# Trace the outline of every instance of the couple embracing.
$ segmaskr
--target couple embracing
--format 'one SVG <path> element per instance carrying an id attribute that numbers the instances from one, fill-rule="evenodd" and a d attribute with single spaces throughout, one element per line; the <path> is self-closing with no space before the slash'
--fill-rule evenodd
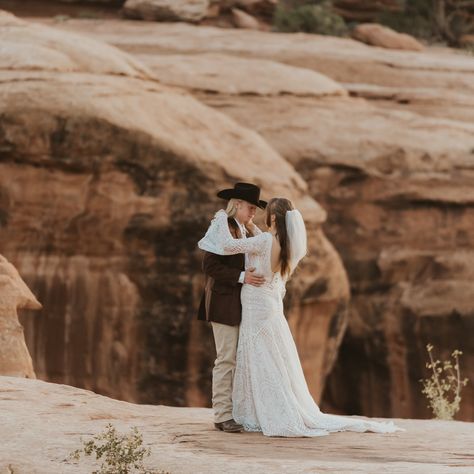
<path id="1" fill-rule="evenodd" d="M 209 321 L 212 325 L 217 355 L 213 369 L 212 398 L 215 427 L 226 432 L 261 432 L 266 436 L 303 437 L 325 436 L 332 432 L 345 431 L 389 433 L 401 430 L 391 422 L 375 422 L 352 416 L 346 417 L 322 413 L 309 392 L 292 335 L 284 315 L 283 304 L 286 283 L 306 253 L 306 230 L 302 214 L 286 198 L 273 198 L 268 203 L 260 199 L 260 189 L 251 183 L 236 183 L 234 188 L 220 191 L 217 196 L 228 201 L 227 208 L 216 213 L 205 235 L 197 245 L 204 251 L 203 268 L 206 278 L 205 290 L 201 302 L 198 319 Z M 267 230 L 263 232 L 252 222 L 258 208 L 264 210 Z"/>

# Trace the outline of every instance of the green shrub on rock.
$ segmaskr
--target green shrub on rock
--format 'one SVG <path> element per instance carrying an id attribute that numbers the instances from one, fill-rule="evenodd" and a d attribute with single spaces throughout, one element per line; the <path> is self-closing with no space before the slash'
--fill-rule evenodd
<path id="1" fill-rule="evenodd" d="M 347 26 L 342 17 L 335 13 L 332 9 L 331 2 L 326 1 L 308 3 L 296 2 L 279 5 L 276 10 L 273 23 L 276 31 L 285 32 L 302 32 L 336 36 L 341 36 L 347 33 Z"/>
<path id="2" fill-rule="evenodd" d="M 82 448 L 76 450 L 70 453 L 69 460 L 80 461 L 81 455 L 90 456 L 95 455 L 96 460 L 102 459 L 103 461 L 98 471 L 93 471 L 93 474 L 168 474 L 161 471 L 151 471 L 145 468 L 143 462 L 146 457 L 150 456 L 151 449 L 143 447 L 143 437 L 135 426 L 128 435 L 124 435 L 117 432 L 113 425 L 109 423 L 104 431 L 88 441 L 84 441 Z"/>
<path id="3" fill-rule="evenodd" d="M 459 46 L 459 39 L 465 34 L 473 33 L 474 29 L 474 0 L 456 1 L 458 0 L 399 0 L 401 8 L 400 12 L 385 12 L 381 14 L 378 19 L 379 22 L 398 31 L 410 34 L 417 37 L 434 40 L 441 40 L 452 46 Z"/>

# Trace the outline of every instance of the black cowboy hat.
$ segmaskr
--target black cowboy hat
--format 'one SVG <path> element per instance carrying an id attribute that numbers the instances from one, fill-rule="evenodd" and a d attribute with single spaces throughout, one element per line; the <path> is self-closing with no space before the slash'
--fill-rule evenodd
<path id="1" fill-rule="evenodd" d="M 235 199 L 242 199 L 263 209 L 267 206 L 267 202 L 259 199 L 260 195 L 260 188 L 254 184 L 248 183 L 244 183 L 240 182 L 235 184 L 233 189 L 225 189 L 218 192 L 217 195 L 218 197 L 226 200 Z"/>

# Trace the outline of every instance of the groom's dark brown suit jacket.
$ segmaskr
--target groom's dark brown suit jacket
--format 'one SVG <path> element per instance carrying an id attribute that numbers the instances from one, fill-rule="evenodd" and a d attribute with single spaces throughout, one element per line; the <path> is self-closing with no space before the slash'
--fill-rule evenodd
<path id="1" fill-rule="evenodd" d="M 241 321 L 241 314 L 242 310 L 240 296 L 242 285 L 238 282 L 241 272 L 245 270 L 245 254 L 240 254 L 225 256 L 218 255 L 208 252 L 204 253 L 202 268 L 205 275 L 205 286 L 201 300 L 198 315 L 198 319 L 210 322 L 215 322 L 232 326 L 239 325 Z M 228 219 L 229 227 L 232 235 L 236 238 L 241 238 L 239 229 L 234 219 Z"/>

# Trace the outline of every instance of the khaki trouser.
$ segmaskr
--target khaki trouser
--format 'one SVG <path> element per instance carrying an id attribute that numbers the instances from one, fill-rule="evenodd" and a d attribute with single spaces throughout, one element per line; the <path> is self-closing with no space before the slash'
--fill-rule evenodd
<path id="1" fill-rule="evenodd" d="M 232 395 L 233 379 L 236 362 L 236 354 L 239 331 L 239 326 L 232 326 L 211 322 L 213 331 L 217 355 L 213 369 L 212 390 L 212 404 L 214 411 L 214 421 L 218 423 L 232 419 Z"/>

